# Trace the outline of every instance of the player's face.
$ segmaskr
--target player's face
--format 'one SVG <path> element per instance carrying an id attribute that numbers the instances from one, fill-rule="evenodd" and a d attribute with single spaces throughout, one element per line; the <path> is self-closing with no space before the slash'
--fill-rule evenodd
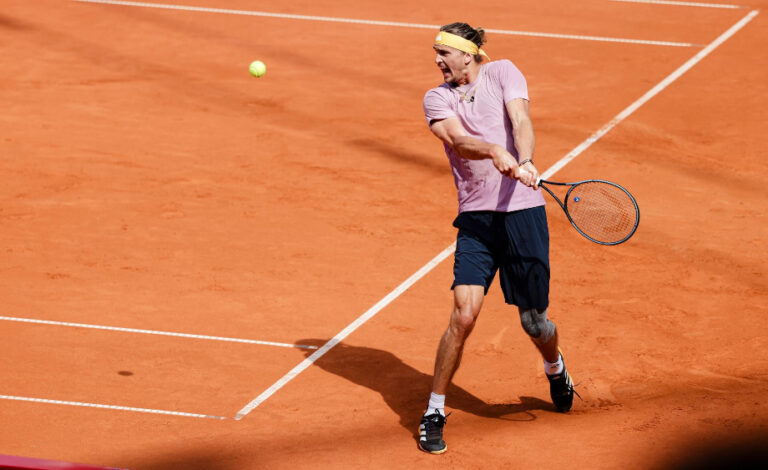
<path id="1" fill-rule="evenodd" d="M 467 54 L 451 47 L 439 45 L 435 45 L 434 48 L 436 52 L 436 64 L 440 69 L 443 74 L 444 82 L 451 84 L 458 84 L 461 80 L 464 74 L 464 69 L 466 68 L 465 57 Z"/>

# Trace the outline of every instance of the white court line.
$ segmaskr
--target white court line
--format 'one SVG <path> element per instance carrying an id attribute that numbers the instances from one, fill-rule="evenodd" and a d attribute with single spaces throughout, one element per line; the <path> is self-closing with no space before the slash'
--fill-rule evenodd
<path id="1" fill-rule="evenodd" d="M 240 420 L 299 374 L 306 369 L 346 337 L 370 319 L 455 251 L 454 242 L 408 279 L 310 356 L 295 367 L 238 412 L 234 419 Z M 759 13 L 755 9 L 716 39 L 691 59 L 605 125 L 550 168 L 541 176 L 545 179 L 554 174 L 598 140 L 616 125 L 665 88 L 749 22 Z"/>
<path id="2" fill-rule="evenodd" d="M 690 69 L 744 26 L 758 14 L 758 10 L 753 10 L 716 39 L 646 93 L 585 140 L 541 175 L 541 179 L 547 179 L 566 165 L 608 132 L 614 127 L 633 113 L 639 108 Z"/>
<path id="3" fill-rule="evenodd" d="M 251 411 L 311 365 L 349 335 L 373 317 L 381 310 L 394 300 L 455 251 L 455 243 L 453 243 L 416 272 L 340 332 L 311 355 L 296 366 L 266 390 L 240 410 L 235 417 L 235 420 L 240 420 Z"/>
<path id="4" fill-rule="evenodd" d="M 87 407 L 104 409 L 139 412 L 155 414 L 170 415 L 188 417 L 214 419 L 224 420 L 228 418 L 219 416 L 191 413 L 172 411 L 120 406 L 70 401 L 56 400 L 16 396 L 0 395 L 0 399 L 40 403 L 74 406 Z"/>
<path id="5" fill-rule="evenodd" d="M 616 38 L 592 36 L 559 34 L 535 32 L 509 31 L 489 28 L 484 31 L 499 34 L 525 36 L 566 39 L 586 40 L 593 41 L 638 44 L 677 47 L 700 47 L 704 46 L 700 44 L 647 40 Z M 438 29 L 439 25 L 433 28 Z"/>
<path id="6" fill-rule="evenodd" d="M 302 345 L 265 341 L 236 338 L 202 335 L 172 332 L 116 327 L 97 325 L 54 321 L 15 317 L 0 316 L 0 320 L 51 325 L 84 328 L 124 332 L 179 337 L 209 340 L 264 345 L 281 347 L 311 349 L 318 349 L 318 346 Z"/>
<path id="7" fill-rule="evenodd" d="M 717 4 L 694 2 L 686 2 L 663 0 L 610 0 L 615 2 L 636 3 L 661 4 L 666 5 L 701 7 L 729 9 L 737 9 L 748 8 L 743 6 L 728 4 Z"/>
<path id="8" fill-rule="evenodd" d="M 115 5 L 202 12 L 289 19 L 383 26 L 429 29 L 437 31 L 440 25 L 384 21 L 304 15 L 278 13 L 191 6 L 115 0 L 72 0 L 82 3 L 104 4 Z M 512 30 L 486 29 L 487 32 L 502 34 L 551 38 L 626 43 L 679 47 L 700 47 L 700 45 L 689 43 L 606 37 L 517 31 Z"/>

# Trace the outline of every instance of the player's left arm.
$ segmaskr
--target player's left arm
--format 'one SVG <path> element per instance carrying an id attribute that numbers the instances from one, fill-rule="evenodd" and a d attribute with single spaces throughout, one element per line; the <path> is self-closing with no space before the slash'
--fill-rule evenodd
<path id="1" fill-rule="evenodd" d="M 506 103 L 506 110 L 510 119 L 513 128 L 514 144 L 518 154 L 519 162 L 530 161 L 523 165 L 529 172 L 533 174 L 533 188 L 538 189 L 536 183 L 539 177 L 539 173 L 532 161 L 535 144 L 535 137 L 529 111 L 529 101 L 522 98 L 515 98 Z"/>

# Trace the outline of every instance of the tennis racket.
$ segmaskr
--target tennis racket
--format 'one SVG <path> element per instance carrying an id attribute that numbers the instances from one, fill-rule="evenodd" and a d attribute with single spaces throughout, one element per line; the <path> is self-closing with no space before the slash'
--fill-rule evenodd
<path id="1" fill-rule="evenodd" d="M 639 223 L 639 208 L 635 199 L 625 188 L 613 182 L 592 179 L 573 183 L 560 183 L 540 179 L 538 184 L 552 196 L 564 211 L 569 221 L 578 232 L 590 241 L 604 245 L 615 245 L 627 241 L 635 232 Z M 547 185 L 569 187 L 562 202 Z"/>

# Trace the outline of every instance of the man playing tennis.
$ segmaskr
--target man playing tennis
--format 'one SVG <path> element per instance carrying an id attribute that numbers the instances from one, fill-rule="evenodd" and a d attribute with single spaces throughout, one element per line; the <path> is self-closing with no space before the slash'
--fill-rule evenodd
<path id="1" fill-rule="evenodd" d="M 442 141 L 451 166 L 458 193 L 459 213 L 453 224 L 458 230 L 454 267 L 454 305 L 449 324 L 440 341 L 436 359 L 432 391 L 426 411 L 420 423 L 419 447 L 428 453 L 439 454 L 448 450 L 443 437 L 445 392 L 460 362 L 464 344 L 474 326 L 489 287 L 498 269 L 506 303 L 517 306 L 522 326 L 542 354 L 545 370 L 550 383 L 550 394 L 556 408 L 563 412 L 570 410 L 574 395 L 573 385 L 558 349 L 558 339 L 555 326 L 547 317 L 549 282 L 549 236 L 543 197 L 537 186 L 538 172 L 533 164 L 534 134 L 530 118 L 526 80 L 512 62 L 505 60 L 483 63 L 488 57 L 480 47 L 485 43 L 484 31 L 464 23 L 454 23 L 441 27 L 435 41 L 436 63 L 443 75 L 444 83 L 426 93 L 423 103 L 425 115 L 431 131 Z"/>

